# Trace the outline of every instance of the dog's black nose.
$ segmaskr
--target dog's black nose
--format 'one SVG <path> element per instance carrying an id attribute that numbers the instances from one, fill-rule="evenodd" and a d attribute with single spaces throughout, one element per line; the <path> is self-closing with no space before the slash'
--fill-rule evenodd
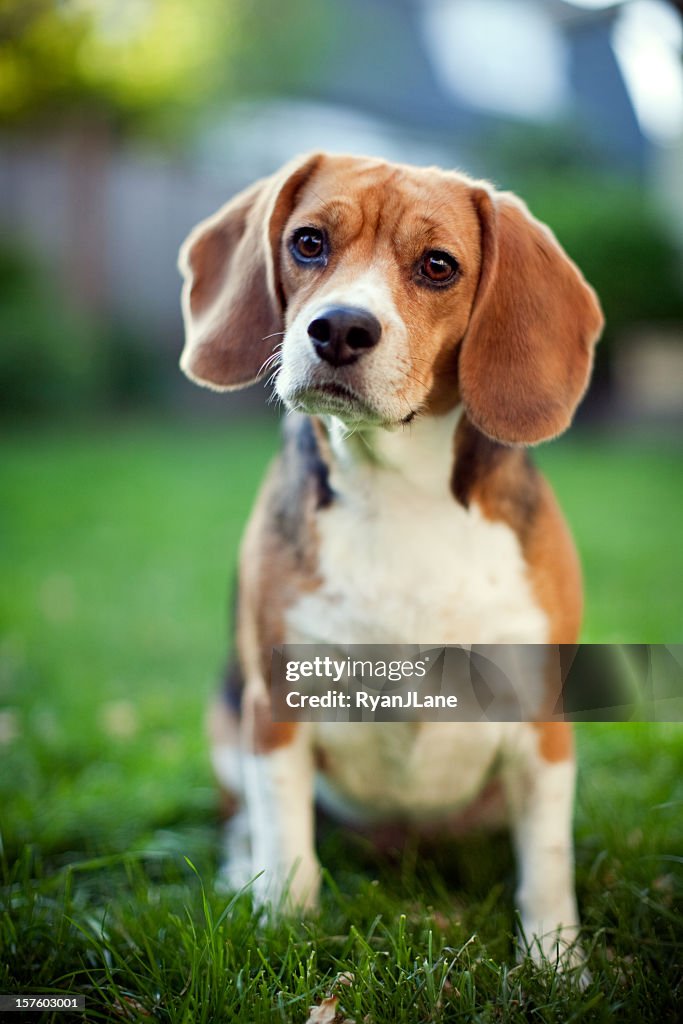
<path id="1" fill-rule="evenodd" d="M 309 324 L 308 333 L 314 348 L 319 357 L 334 366 L 342 366 L 355 362 L 363 352 L 373 347 L 379 342 L 381 334 L 381 325 L 374 315 L 361 309 L 340 307 L 327 310 Z"/>

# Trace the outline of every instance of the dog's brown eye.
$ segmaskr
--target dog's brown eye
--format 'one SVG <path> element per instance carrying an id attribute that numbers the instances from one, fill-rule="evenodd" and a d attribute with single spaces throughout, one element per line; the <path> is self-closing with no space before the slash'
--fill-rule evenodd
<path id="1" fill-rule="evenodd" d="M 314 228 L 307 227 L 298 229 L 292 237 L 291 246 L 291 250 L 295 258 L 303 262 L 314 261 L 321 259 L 325 253 L 325 239 L 322 231 Z"/>
<path id="2" fill-rule="evenodd" d="M 455 277 L 459 268 L 457 261 L 448 253 L 434 250 L 426 252 L 421 259 L 419 270 L 421 276 L 430 282 L 439 285 L 450 283 Z"/>

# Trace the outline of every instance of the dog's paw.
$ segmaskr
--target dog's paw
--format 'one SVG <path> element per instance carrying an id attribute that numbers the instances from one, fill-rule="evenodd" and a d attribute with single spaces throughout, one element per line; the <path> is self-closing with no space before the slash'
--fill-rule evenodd
<path id="1" fill-rule="evenodd" d="M 277 916 L 311 916 L 317 911 L 321 879 L 320 865 L 316 859 L 297 861 L 288 871 L 284 868 L 263 871 L 255 880 L 253 889 L 256 902 Z"/>
<path id="2" fill-rule="evenodd" d="M 567 926 L 559 926 L 551 930 L 543 930 L 543 925 L 523 922 L 521 926 L 517 950 L 519 961 L 528 957 L 540 967 L 549 966 L 560 974 L 583 990 L 589 985 L 592 979 L 586 963 L 586 955 L 578 940 L 579 926 L 574 924 Z"/>

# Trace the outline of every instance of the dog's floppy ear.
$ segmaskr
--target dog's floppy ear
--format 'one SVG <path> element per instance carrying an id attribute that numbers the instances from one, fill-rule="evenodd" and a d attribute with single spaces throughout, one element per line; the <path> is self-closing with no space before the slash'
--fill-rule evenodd
<path id="1" fill-rule="evenodd" d="M 547 227 L 532 217 L 525 205 L 510 193 L 496 193 L 477 187 L 471 192 L 481 226 L 482 266 L 477 294 L 459 357 L 459 385 L 462 399 L 472 422 L 489 437 L 508 444 L 532 444 L 554 437 L 566 429 L 589 381 L 594 346 L 604 322 L 597 296 Z"/>
<path id="2" fill-rule="evenodd" d="M 278 254 L 282 231 L 301 187 L 318 164 L 322 156 L 315 154 L 291 162 L 273 175 L 256 183 L 233 198 L 215 214 L 196 226 L 181 246 L 179 266 L 184 278 L 182 305 L 186 343 L 179 363 L 186 375 L 196 382 L 217 390 L 230 390 L 245 387 L 257 381 L 269 356 L 282 340 L 283 313 Z"/>

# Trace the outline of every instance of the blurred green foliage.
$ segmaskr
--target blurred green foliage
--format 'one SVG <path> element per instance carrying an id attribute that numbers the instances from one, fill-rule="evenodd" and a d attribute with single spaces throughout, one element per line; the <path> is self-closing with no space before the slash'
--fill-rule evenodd
<path id="1" fill-rule="evenodd" d="M 87 116 L 108 119 L 124 127 L 131 124 L 148 123 L 169 105 L 180 108 L 204 101 L 220 58 L 229 58 L 231 34 L 231 13 L 237 5 L 216 0 L 195 0 L 191 5 L 179 0 L 155 0 L 151 4 L 133 0 L 103 0 L 97 4 L 81 0 L 5 0 L 0 5 L 0 123 L 23 125 L 60 115 L 70 118 Z"/>
<path id="2" fill-rule="evenodd" d="M 6 419 L 58 414 L 70 418 L 104 409 L 145 403 L 163 396 L 175 367 L 173 360 L 146 345 L 137 331 L 130 326 L 93 317 L 70 306 L 58 286 L 50 283 L 46 274 L 17 248 L 0 248 L 0 370 L 1 416 Z"/>
<path id="3" fill-rule="evenodd" d="M 629 326 L 645 323 L 683 323 L 683 266 L 680 253 L 662 215 L 636 183 L 601 175 L 584 174 L 577 176 L 548 176 L 541 180 L 530 180 L 518 188 L 535 215 L 550 225 L 564 247 L 579 266 L 600 297 L 607 321 L 605 340 L 609 345 Z"/>
<path id="4" fill-rule="evenodd" d="M 318 43 L 332 33 L 329 6 L 308 0 L 288 0 L 287 4 L 269 0 L 109 0 L 0 0 L 0 128 L 40 123 L 54 124 L 54 119 L 106 121 L 120 129 L 160 135 L 171 141 L 193 126 L 197 116 L 234 97 L 284 91 L 312 76 L 325 50 Z"/>
<path id="5" fill-rule="evenodd" d="M 604 340 L 598 351 L 598 361 L 608 359 L 614 342 L 631 326 L 646 323 L 683 323 L 683 254 L 679 241 L 652 197 L 652 186 L 632 172 L 616 173 L 608 164 L 606 154 L 587 125 L 571 119 L 539 125 L 506 124 L 476 149 L 476 159 L 484 174 L 494 174 L 496 186 L 514 191 L 524 199 L 535 216 L 547 223 L 598 293 L 606 318 Z"/>
<path id="6" fill-rule="evenodd" d="M 56 411 L 87 406 L 93 397 L 101 392 L 104 384 L 104 369 L 101 351 L 95 343 L 84 317 L 65 307 L 57 289 L 50 288 L 42 276 L 20 252 L 6 249 L 0 251 L 0 292 L 3 298 L 0 307 L 0 390 L 3 395 L 2 409 L 4 416 Z"/>

